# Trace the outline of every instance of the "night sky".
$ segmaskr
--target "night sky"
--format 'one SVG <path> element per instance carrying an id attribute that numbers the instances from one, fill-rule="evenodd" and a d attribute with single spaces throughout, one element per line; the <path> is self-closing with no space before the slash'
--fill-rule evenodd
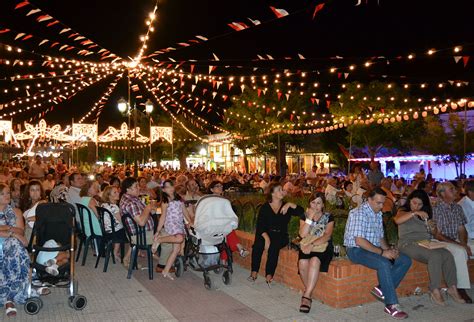
<path id="1" fill-rule="evenodd" d="M 315 20 L 311 19 L 315 5 L 323 1 L 294 0 L 288 1 L 262 1 L 252 0 L 220 1 L 160 0 L 158 7 L 155 29 L 148 44 L 148 53 L 171 46 L 179 49 L 177 42 L 185 42 L 199 34 L 209 38 L 208 42 L 186 48 L 155 58 L 166 61 L 170 57 L 178 62 L 197 59 L 195 72 L 206 74 L 214 52 L 222 62 L 211 64 L 222 65 L 212 74 L 221 75 L 270 75 L 288 68 L 293 71 L 322 70 L 341 64 L 359 64 L 369 57 L 383 56 L 388 57 L 406 56 L 410 53 L 419 53 L 413 63 L 404 60 L 367 71 L 354 70 L 346 81 L 326 73 L 316 74 L 312 80 L 335 84 L 347 81 L 389 80 L 402 84 L 407 81 L 435 83 L 450 80 L 474 82 L 474 57 L 465 68 L 462 62 L 455 64 L 452 51 L 444 51 L 431 57 L 423 54 L 430 48 L 441 49 L 463 44 L 462 56 L 474 56 L 474 34 L 473 1 L 453 1 L 363 0 L 359 7 L 356 0 L 326 1 L 325 7 L 317 15 Z M 139 36 L 146 32 L 145 19 L 154 6 L 155 0 L 80 0 L 34 0 L 30 2 L 74 30 L 122 57 L 135 56 L 140 46 Z M 36 16 L 24 17 L 31 8 L 13 9 L 21 0 L 0 0 L 0 29 L 7 28 L 50 39 L 67 40 L 63 35 L 58 36 L 60 27 L 45 28 L 45 23 L 40 24 L 35 21 Z M 112 78 L 108 78 L 80 93 L 70 100 L 55 106 L 54 111 L 47 113 L 45 117 L 48 122 L 70 123 L 71 118 L 79 119 L 101 95 Z M 117 100 L 126 94 L 126 81 L 122 80 L 111 96 L 100 117 L 100 128 L 120 123 L 123 119 L 116 108 Z M 9 77 L 19 72 L 28 73 L 28 68 L 13 68 L 0 65 L 0 78 L 8 78 L 0 81 L 0 103 L 5 103 L 16 97 L 3 94 L 3 89 L 17 86 L 21 82 L 10 82 Z M 41 53 L 58 55 L 58 51 L 47 51 L 47 47 L 30 47 L 31 41 L 13 41 L 12 33 L 0 34 L 0 42 L 5 45 L 18 45 Z M 248 30 L 234 32 L 227 24 L 236 20 L 251 25 L 247 17 L 265 22 Z M 228 105 L 216 99 L 216 110 L 211 113 L 201 112 L 198 107 L 195 112 L 213 122 L 219 122 L 218 111 Z M 292 15 L 278 20 L 268 6 L 286 9 Z M 38 114 L 40 109 L 13 117 L 16 124 Z M 453 96 L 472 95 L 472 85 L 467 85 Z M 275 61 L 255 62 L 257 55 L 271 54 Z M 1 47 L 0 59 L 13 58 Z M 182 67 L 187 73 L 191 69 L 186 61 Z M 307 60 L 297 60 L 298 54 L 302 54 Z M 336 56 L 344 57 L 344 61 L 332 59 Z M 15 58 L 32 58 L 26 54 Z M 162 113 L 155 105 L 155 113 Z M 284 57 L 292 57 L 291 62 Z M 21 90 L 19 96 L 26 95 Z M 186 106 L 193 109 L 192 103 Z"/>

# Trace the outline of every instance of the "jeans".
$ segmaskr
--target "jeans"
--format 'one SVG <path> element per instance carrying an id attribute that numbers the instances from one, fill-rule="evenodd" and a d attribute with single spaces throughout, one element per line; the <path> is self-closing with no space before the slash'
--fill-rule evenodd
<path id="1" fill-rule="evenodd" d="M 347 255 L 352 262 L 368 267 L 377 271 L 377 273 L 379 284 L 385 299 L 385 305 L 399 304 L 396 292 L 396 289 L 407 272 L 410 267 L 412 262 L 409 257 L 401 253 L 397 259 L 393 263 L 386 258 L 380 255 L 363 249 L 358 247 L 352 247 L 347 249 Z"/>

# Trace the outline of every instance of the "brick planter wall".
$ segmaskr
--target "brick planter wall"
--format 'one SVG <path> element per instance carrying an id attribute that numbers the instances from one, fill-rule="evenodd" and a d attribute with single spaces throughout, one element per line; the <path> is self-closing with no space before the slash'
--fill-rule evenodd
<path id="1" fill-rule="evenodd" d="M 360 265 L 354 264 L 347 259 L 334 259 L 330 264 L 328 273 L 320 273 L 316 288 L 311 296 L 328 305 L 337 308 L 341 308 L 350 307 L 369 302 L 375 301 L 374 297 L 368 293 L 372 287 L 378 284 L 375 271 Z M 303 285 L 298 274 L 297 262 L 298 260 L 298 251 L 283 248 L 280 253 L 278 266 L 274 277 L 275 281 L 282 283 L 294 289 L 303 291 Z M 414 260 L 412 266 L 397 290 L 398 296 L 407 296 L 412 294 L 417 287 L 421 288 L 423 292 L 427 291 L 429 282 L 427 266 Z M 237 231 L 241 244 L 251 252 L 254 239 L 254 235 L 241 231 Z M 251 260 L 251 254 L 244 259 L 237 255 L 234 259 L 236 263 L 250 270 Z M 266 254 L 264 253 L 259 273 L 262 277 L 265 275 Z M 471 281 L 474 281 L 474 260 L 469 260 L 469 269 Z"/>

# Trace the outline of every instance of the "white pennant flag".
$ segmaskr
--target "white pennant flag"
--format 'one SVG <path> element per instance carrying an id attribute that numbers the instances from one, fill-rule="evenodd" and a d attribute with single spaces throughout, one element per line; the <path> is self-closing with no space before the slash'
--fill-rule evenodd
<path id="1" fill-rule="evenodd" d="M 16 37 L 15 38 L 16 41 L 17 39 L 22 37 L 26 34 L 24 33 L 18 33 Z"/>
<path id="2" fill-rule="evenodd" d="M 219 89 L 219 88 L 222 83 L 222 81 L 217 81 L 217 89 Z"/>
<path id="3" fill-rule="evenodd" d="M 214 56 L 215 61 L 219 61 L 219 59 L 215 53 L 213 53 L 213 58 Z"/>
<path id="4" fill-rule="evenodd" d="M 47 39 L 42 40 L 39 44 L 39 46 L 43 45 L 44 44 L 50 40 Z"/>
<path id="5" fill-rule="evenodd" d="M 316 100 L 317 105 L 319 105 L 319 101 L 320 101 L 317 97 Z"/>
<path id="6" fill-rule="evenodd" d="M 305 59 L 306 58 L 302 55 L 298 53 L 298 57 L 301 59 Z"/>
<path id="7" fill-rule="evenodd" d="M 206 41 L 209 39 L 205 37 L 200 35 L 196 35 L 195 37 L 201 40 Z"/>
<path id="8" fill-rule="evenodd" d="M 196 86 L 197 85 L 192 85 L 192 92 L 195 90 Z"/>
<path id="9" fill-rule="evenodd" d="M 243 83 L 240 87 L 243 94 L 245 87 L 245 86 Z"/>
<path id="10" fill-rule="evenodd" d="M 455 61 L 455 63 L 458 63 L 462 58 L 462 56 L 455 56 L 453 57 Z"/>
<path id="11" fill-rule="evenodd" d="M 250 18 L 246 18 L 249 20 L 255 25 L 259 25 L 262 23 L 258 20 L 253 20 Z"/>
<path id="12" fill-rule="evenodd" d="M 212 92 L 212 96 L 214 100 L 215 96 L 216 98 L 217 92 Z"/>
<path id="13" fill-rule="evenodd" d="M 197 76 L 195 76 L 195 83 L 197 84 L 199 80 L 199 77 Z"/>
<path id="14" fill-rule="evenodd" d="M 288 94 L 285 94 L 287 100 L 288 102 L 289 98 L 290 94 L 286 93 Z"/>
<path id="15" fill-rule="evenodd" d="M 67 32 L 71 30 L 70 28 L 66 28 L 62 29 L 59 33 L 60 34 Z M 105 52 L 105 49 L 104 50 Z"/>
<path id="16" fill-rule="evenodd" d="M 344 78 L 347 79 L 349 75 L 349 73 L 344 73 Z"/>
<path id="17" fill-rule="evenodd" d="M 29 11 L 26 15 L 27 16 L 29 16 L 36 13 L 41 12 L 41 10 L 39 9 L 33 9 Z"/>

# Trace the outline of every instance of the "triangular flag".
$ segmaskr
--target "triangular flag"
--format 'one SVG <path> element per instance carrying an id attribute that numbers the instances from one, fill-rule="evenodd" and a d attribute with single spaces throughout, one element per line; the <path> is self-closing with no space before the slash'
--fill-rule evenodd
<path id="1" fill-rule="evenodd" d="M 33 37 L 31 34 L 26 36 L 21 40 L 24 41 Z"/>
<path id="2" fill-rule="evenodd" d="M 458 63 L 462 58 L 462 56 L 455 56 L 453 57 L 455 61 L 455 63 Z"/>
<path id="3" fill-rule="evenodd" d="M 463 62 L 465 68 L 470 58 L 470 56 L 463 56 Z"/>
<path id="4" fill-rule="evenodd" d="M 47 27 L 50 27 L 54 25 L 59 23 L 59 20 L 56 20 L 47 24 Z"/>
<path id="5" fill-rule="evenodd" d="M 289 98 L 290 94 L 286 93 L 288 94 L 285 94 L 287 100 L 288 102 Z"/>
<path id="6" fill-rule="evenodd" d="M 298 53 L 298 57 L 303 60 L 304 59 L 306 58 L 302 55 L 300 53 L 299 55 Z"/>
<path id="7" fill-rule="evenodd" d="M 219 59 L 215 53 L 212 53 L 215 60 L 215 61 L 219 61 Z"/>
<path id="8" fill-rule="evenodd" d="M 43 22 L 54 18 L 50 17 L 52 16 L 46 15 L 42 15 L 38 17 L 37 20 L 39 22 Z"/>
<path id="9" fill-rule="evenodd" d="M 338 72 L 337 75 L 338 78 L 341 78 L 342 77 L 342 73 L 340 72 Z"/>
<path id="10" fill-rule="evenodd" d="M 196 86 L 197 85 L 192 85 L 192 90 L 191 91 L 193 92 L 195 90 Z"/>
<path id="11" fill-rule="evenodd" d="M 228 90 L 230 91 L 233 85 L 233 83 L 229 83 L 228 86 Z"/>
<path id="12" fill-rule="evenodd" d="M 15 36 L 15 40 L 16 40 L 24 36 L 26 34 L 24 33 L 18 33 L 16 37 Z"/>
<path id="13" fill-rule="evenodd" d="M 66 28 L 62 29 L 59 33 L 60 34 L 67 32 L 71 30 L 70 28 Z M 104 51 L 106 50 L 104 49 L 103 49 Z M 101 52 L 100 50 L 99 53 Z"/>
<path id="14" fill-rule="evenodd" d="M 212 94 L 213 100 L 217 94 L 217 92 L 212 92 Z"/>
<path id="15" fill-rule="evenodd" d="M 246 18 L 249 20 L 255 25 L 258 25 L 262 23 L 258 20 L 253 20 L 250 18 Z"/>
<path id="16" fill-rule="evenodd" d="M 229 23 L 228 26 L 237 31 L 241 31 L 245 29 L 249 28 L 245 23 L 237 22 L 231 22 L 233 23 Z"/>
<path id="17" fill-rule="evenodd" d="M 243 83 L 240 87 L 243 94 L 245 87 L 245 86 Z"/>
<path id="18" fill-rule="evenodd" d="M 349 73 L 344 73 L 344 78 L 347 79 L 349 75 Z"/>
<path id="19" fill-rule="evenodd" d="M 200 35 L 196 35 L 195 37 L 201 40 L 206 41 L 209 39 L 205 37 Z"/>
<path id="20" fill-rule="evenodd" d="M 33 9 L 29 11 L 26 15 L 27 16 L 29 16 L 36 13 L 41 12 L 41 9 Z"/>
<path id="21" fill-rule="evenodd" d="M 258 97 L 260 97 L 262 90 L 261 89 L 257 89 Z"/>
<path id="22" fill-rule="evenodd" d="M 276 16 L 277 18 L 281 18 L 288 15 L 290 14 L 285 10 L 283 9 L 280 9 L 270 6 L 270 8 Z"/>
<path id="23" fill-rule="evenodd" d="M 27 1 L 23 1 L 19 3 L 15 6 L 15 10 L 23 7 L 29 4 L 29 1 L 25 0 Z"/>
<path id="24" fill-rule="evenodd" d="M 315 17 L 318 11 L 322 10 L 325 4 L 326 3 L 320 3 L 322 4 L 318 4 L 315 8 L 312 19 L 314 20 Z"/>
<path id="25" fill-rule="evenodd" d="M 213 73 L 211 72 L 214 71 L 216 68 L 216 66 L 211 66 L 210 64 L 209 69 L 209 74 Z"/>
<path id="26" fill-rule="evenodd" d="M 282 95 L 282 93 L 280 92 L 277 93 L 278 99 L 279 101 Z"/>
<path id="27" fill-rule="evenodd" d="M 194 70 L 195 65 L 190 65 L 190 73 L 192 74 Z"/>
<path id="28" fill-rule="evenodd" d="M 320 101 L 317 97 L 316 99 L 316 104 L 319 105 L 319 101 Z"/>

